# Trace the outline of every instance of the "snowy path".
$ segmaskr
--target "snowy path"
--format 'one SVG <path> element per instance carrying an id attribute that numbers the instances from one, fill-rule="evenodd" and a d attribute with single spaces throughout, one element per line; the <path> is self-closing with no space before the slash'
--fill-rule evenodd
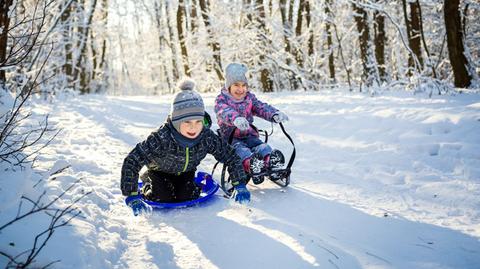
<path id="1" fill-rule="evenodd" d="M 49 112 L 51 121 L 64 130 L 39 160 L 40 169 L 48 170 L 59 158 L 72 166 L 55 180 L 47 182 L 53 192 L 63 190 L 77 178 L 82 178 L 78 192 L 89 190 L 95 191 L 80 203 L 85 218 L 76 220 L 73 230 L 64 230 L 52 241 L 50 259 L 63 259 L 58 268 L 348 268 L 480 268 L 480 96 L 476 95 L 426 99 L 405 94 L 371 98 L 366 96 L 330 92 L 325 94 L 282 94 L 262 96 L 266 100 L 289 114 L 291 120 L 286 126 L 297 144 L 297 155 L 291 186 L 283 191 L 271 182 L 251 187 L 253 201 L 245 208 L 221 197 L 221 193 L 205 206 L 161 213 L 134 218 L 123 202 L 119 188 L 120 169 L 124 157 L 134 146 L 162 123 L 169 109 L 170 97 L 115 97 L 95 96 L 74 98 L 50 107 L 37 104 L 36 113 Z M 289 143 L 278 130 L 271 139 L 273 145 L 289 153 Z M 213 95 L 206 95 L 207 110 L 212 113 Z M 201 166 L 209 172 L 214 159 L 208 158 Z M 270 126 L 258 120 L 258 126 L 266 128 Z M 63 247 L 66 239 L 71 247 Z"/>

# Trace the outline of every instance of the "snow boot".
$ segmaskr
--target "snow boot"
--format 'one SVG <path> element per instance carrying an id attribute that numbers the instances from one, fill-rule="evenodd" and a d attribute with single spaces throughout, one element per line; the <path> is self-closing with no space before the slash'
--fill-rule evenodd
<path id="1" fill-rule="evenodd" d="M 269 166 L 270 171 L 272 171 L 271 175 L 270 173 L 270 178 L 272 181 L 276 181 L 282 178 L 282 173 L 275 173 L 275 169 L 276 170 L 282 169 L 285 164 L 285 158 L 282 152 L 278 150 L 274 149 L 270 155 Z"/>
<path id="2" fill-rule="evenodd" d="M 257 185 L 263 182 L 264 180 L 264 176 L 262 175 L 257 175 L 265 171 L 265 166 L 263 158 L 258 152 L 251 157 L 250 158 L 250 173 L 252 176 L 253 183 Z"/>
<path id="3" fill-rule="evenodd" d="M 282 152 L 276 149 L 275 150 L 274 149 L 270 155 L 269 166 L 272 170 L 273 170 L 281 168 L 285 165 L 285 158 Z"/>

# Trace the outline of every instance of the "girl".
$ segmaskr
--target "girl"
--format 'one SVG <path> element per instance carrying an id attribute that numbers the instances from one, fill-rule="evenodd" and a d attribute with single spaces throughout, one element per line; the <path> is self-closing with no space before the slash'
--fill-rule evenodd
<path id="1" fill-rule="evenodd" d="M 236 63 L 231 63 L 226 67 L 225 74 L 225 84 L 215 102 L 215 110 L 221 135 L 224 139 L 228 139 L 233 131 L 233 139 L 232 144 L 241 159 L 245 171 L 254 175 L 259 173 L 263 171 L 265 167 L 273 167 L 282 166 L 284 161 L 284 156 L 280 151 L 274 150 L 267 144 L 260 140 L 258 131 L 253 126 L 253 116 L 257 116 L 271 122 L 280 123 L 288 120 L 287 115 L 274 107 L 257 99 L 255 95 L 249 91 L 247 78 L 246 77 L 247 68 L 244 64 Z M 262 176 L 257 177 L 253 176 L 253 180 L 256 185 L 264 181 Z"/>

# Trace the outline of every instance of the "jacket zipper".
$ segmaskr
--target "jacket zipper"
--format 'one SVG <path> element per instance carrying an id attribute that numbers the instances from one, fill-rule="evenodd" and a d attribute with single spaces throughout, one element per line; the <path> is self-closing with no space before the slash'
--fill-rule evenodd
<path id="1" fill-rule="evenodd" d="M 188 166 L 189 160 L 189 149 L 190 148 L 186 147 L 186 159 L 184 167 L 182 171 L 177 174 L 179 175 L 184 172 L 185 172 Z"/>

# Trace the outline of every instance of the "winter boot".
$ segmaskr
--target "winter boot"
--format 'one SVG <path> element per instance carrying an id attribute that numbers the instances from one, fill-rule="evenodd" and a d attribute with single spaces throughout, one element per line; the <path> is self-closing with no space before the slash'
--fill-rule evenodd
<path id="1" fill-rule="evenodd" d="M 140 175 L 140 179 L 142 180 L 143 184 L 142 188 L 141 189 L 141 195 L 142 193 L 144 197 L 150 200 L 152 191 L 151 190 L 151 180 L 149 177 L 148 171 L 146 171 Z"/>
<path id="2" fill-rule="evenodd" d="M 281 168 L 285 165 L 285 158 L 282 152 L 278 150 L 274 149 L 270 155 L 269 163 L 269 167 L 273 170 Z"/>
<path id="3" fill-rule="evenodd" d="M 258 153 L 250 157 L 250 173 L 252 176 L 253 183 L 257 185 L 258 184 L 262 183 L 264 180 L 264 176 L 262 175 L 257 175 L 265 171 L 264 170 L 265 166 L 263 158 L 259 153 Z"/>
<path id="4" fill-rule="evenodd" d="M 281 169 L 285 164 L 285 158 L 281 151 L 274 149 L 270 155 L 269 166 L 270 171 L 272 171 L 271 175 L 270 173 L 270 178 L 272 181 L 276 181 L 282 178 L 282 174 L 281 172 L 277 173 L 274 171 Z"/>

